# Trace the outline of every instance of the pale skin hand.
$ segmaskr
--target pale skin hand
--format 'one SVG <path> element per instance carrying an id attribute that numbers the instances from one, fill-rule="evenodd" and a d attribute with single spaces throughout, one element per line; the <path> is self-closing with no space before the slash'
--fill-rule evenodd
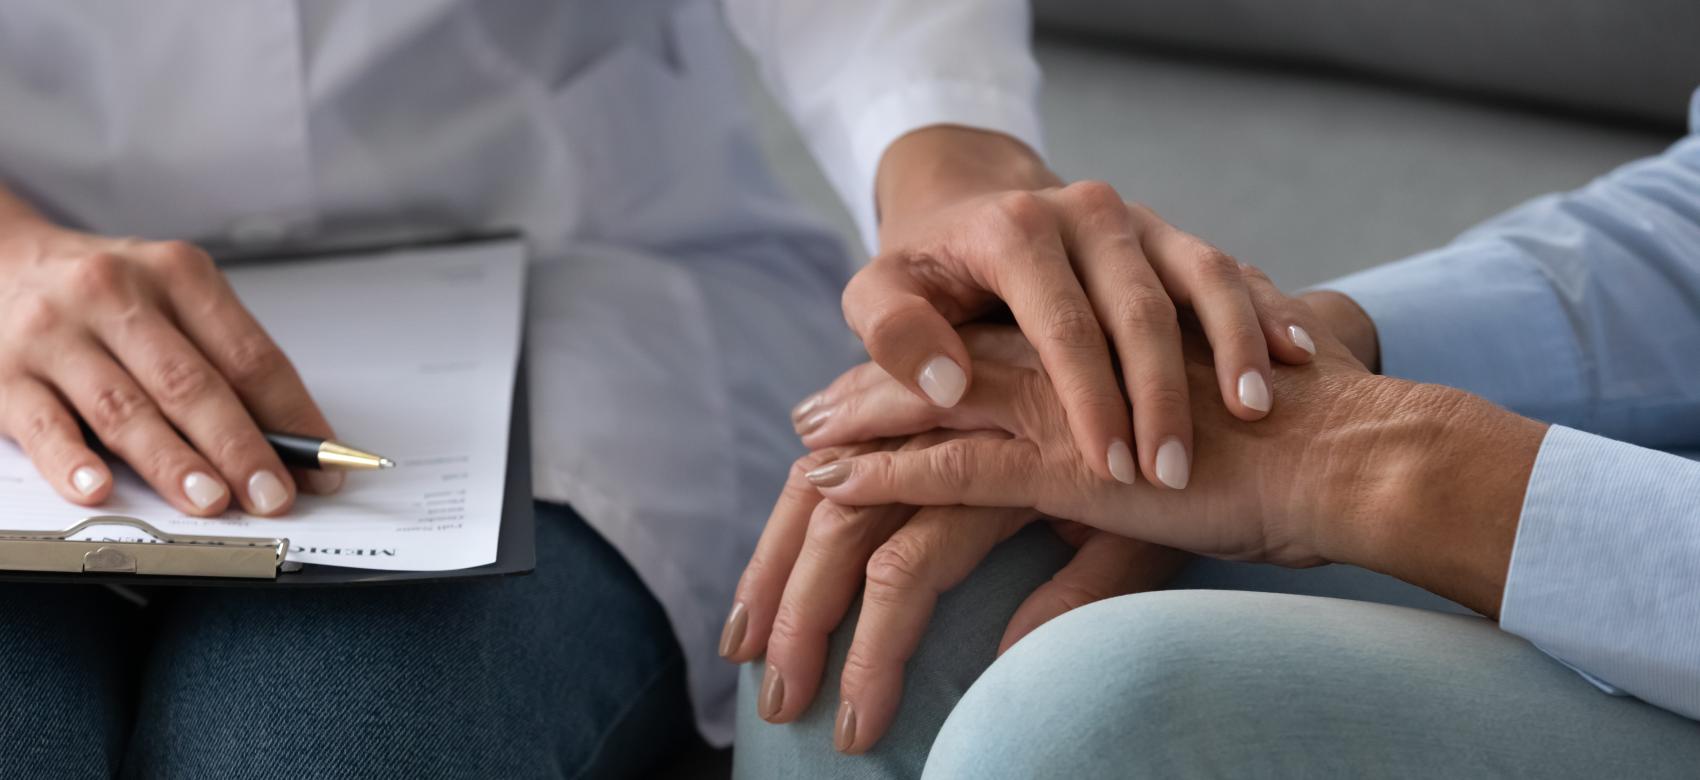
<path id="1" fill-rule="evenodd" d="M 87 506 L 98 506 L 112 494 L 111 470 L 85 440 L 77 420 L 82 419 L 105 448 L 135 469 L 161 497 L 183 512 L 199 516 L 218 515 L 236 502 L 247 513 L 275 516 L 290 510 L 300 477 L 316 492 L 333 492 L 342 482 L 335 472 L 290 473 L 264 439 L 261 428 L 330 438 L 332 431 L 290 363 L 241 303 L 206 253 L 188 244 L 102 237 L 56 227 L 4 190 L 0 190 L 0 429 L 22 447 L 41 474 L 65 499 Z"/>
<path id="2" fill-rule="evenodd" d="M 894 502 L 924 505 L 1022 506 L 1132 537 L 1216 557 L 1300 566 L 1347 562 L 1404 579 L 1493 617 L 1497 614 L 1524 489 L 1546 427 L 1458 391 L 1373 376 L 1318 321 L 1308 319 L 1320 350 L 1313 366 L 1277 370 L 1276 383 L 1285 403 L 1259 425 L 1249 425 L 1195 402 L 1201 450 L 1193 488 L 1183 493 L 1098 481 L 1068 441 L 1061 406 L 1038 362 L 979 359 L 978 386 L 955 409 L 939 409 L 878 388 L 865 391 L 884 400 L 852 404 L 845 435 L 897 435 L 932 426 L 1006 431 L 1011 438 L 964 437 L 906 453 L 877 452 L 844 457 L 807 475 L 830 501 L 851 505 Z M 1011 329 L 970 331 L 969 350 L 1010 352 L 1023 346 Z M 1202 349 L 1192 350 L 1194 386 L 1208 386 L 1211 379 Z"/>
<path id="3" fill-rule="evenodd" d="M 918 646 L 939 596 L 963 580 L 996 545 L 1038 518 L 1032 510 L 888 505 L 854 508 L 823 501 L 804 475 L 818 466 L 842 456 L 885 449 L 918 450 L 945 439 L 943 433 L 914 436 L 901 444 L 860 444 L 814 452 L 797 462 L 738 586 L 736 599 L 722 636 L 720 654 L 737 663 L 767 656 L 763 682 L 758 694 L 758 714 L 769 722 L 784 723 L 799 717 L 820 692 L 829 635 L 841 624 L 858 591 L 864 599 L 839 685 L 834 744 L 840 752 L 863 753 L 879 740 L 895 718 L 902 693 L 904 665 Z M 1056 532 L 1079 549 L 1073 559 L 1026 599 L 1008 622 L 998 652 L 1051 618 L 1091 601 L 1161 586 L 1184 560 L 1174 551 L 1071 523 L 1058 523 Z M 905 392 L 905 400 L 926 406 Z"/>
<path id="4" fill-rule="evenodd" d="M 1195 314 L 1214 353 L 1215 383 L 1197 390 L 1221 398 L 1228 412 L 1242 420 L 1259 420 L 1271 409 L 1270 355 L 1289 365 L 1309 362 L 1313 340 L 1292 317 L 1286 299 L 1270 299 L 1245 284 L 1237 262 L 1215 247 L 1164 222 L 1148 208 L 1130 203 L 1101 181 L 1065 184 L 1028 148 L 1007 136 L 944 125 L 912 132 L 892 144 L 882 159 L 877 182 L 881 252 L 847 287 L 843 299 L 846 318 L 874 360 L 910 391 L 942 407 L 951 407 L 973 382 L 977 371 L 955 328 L 1005 303 L 1053 379 L 1076 447 L 1093 474 L 1131 484 L 1140 472 L 1151 485 L 1185 488 L 1194 456 L 1191 393 L 1180 346 L 1179 306 Z M 804 418 L 817 426 L 828 419 L 817 414 Z"/>

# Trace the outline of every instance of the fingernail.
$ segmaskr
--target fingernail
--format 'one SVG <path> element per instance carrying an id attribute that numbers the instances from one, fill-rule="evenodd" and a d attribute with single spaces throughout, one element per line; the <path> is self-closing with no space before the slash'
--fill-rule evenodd
<path id="1" fill-rule="evenodd" d="M 83 496 L 91 496 L 106 483 L 106 477 L 101 471 L 92 467 L 84 466 L 76 469 L 72 476 L 72 483 L 75 489 Z"/>
<path id="2" fill-rule="evenodd" d="M 206 509 L 216 503 L 225 496 L 226 490 L 224 486 L 210 475 L 200 472 L 193 472 L 185 477 L 182 484 L 183 490 L 193 505 L 200 509 Z"/>
<path id="3" fill-rule="evenodd" d="M 927 361 L 918 375 L 917 381 L 923 391 L 933 403 L 941 407 L 952 407 L 958 403 L 964 393 L 966 385 L 966 376 L 960 366 L 944 355 L 936 355 Z"/>
<path id="4" fill-rule="evenodd" d="M 1156 473 L 1159 481 L 1168 487 L 1177 490 L 1184 489 L 1189 482 L 1190 468 L 1186 450 L 1179 437 L 1170 437 L 1160 445 L 1156 457 Z"/>
<path id="5" fill-rule="evenodd" d="M 344 484 L 345 476 L 341 471 L 333 470 L 307 470 L 306 475 L 306 480 L 313 493 L 320 495 L 330 495 L 341 489 Z"/>
<path id="6" fill-rule="evenodd" d="M 742 644 L 747 626 L 747 612 L 743 602 L 735 602 L 724 625 L 719 644 L 719 654 L 724 658 L 730 658 Z"/>
<path id="7" fill-rule="evenodd" d="M 814 413 L 795 423 L 794 427 L 796 435 L 805 436 L 819 429 L 832 415 L 833 409 L 824 409 Z"/>
<path id="8" fill-rule="evenodd" d="M 1317 350 L 1313 339 L 1303 327 L 1296 325 L 1290 325 L 1287 330 L 1290 338 L 1296 346 L 1314 356 Z"/>
<path id="9" fill-rule="evenodd" d="M 770 721 L 778 715 L 783 703 L 783 680 L 775 667 L 769 664 L 765 669 L 758 700 L 758 714 L 762 719 Z"/>
<path id="10" fill-rule="evenodd" d="M 848 701 L 842 701 L 839 706 L 835 722 L 834 739 L 835 749 L 840 752 L 847 752 L 855 742 L 856 716 L 852 704 Z"/>
<path id="11" fill-rule="evenodd" d="M 837 461 L 807 472 L 805 476 L 810 482 L 818 487 L 831 487 L 843 484 L 850 477 L 852 470 L 852 465 L 844 461 Z"/>
<path id="12" fill-rule="evenodd" d="M 823 393 L 815 393 L 797 404 L 791 411 L 791 417 L 794 422 L 800 421 L 823 402 Z"/>
<path id="13" fill-rule="evenodd" d="M 1109 446 L 1107 456 L 1107 463 L 1109 471 L 1116 480 L 1125 484 L 1133 484 L 1135 479 L 1135 469 L 1133 456 L 1130 447 L 1124 439 L 1116 438 Z"/>
<path id="14" fill-rule="evenodd" d="M 1243 405 L 1257 411 L 1267 412 L 1271 407 L 1271 399 L 1270 392 L 1267 382 L 1261 374 L 1254 370 L 1245 372 L 1238 380 L 1238 394 Z"/>
<path id="15" fill-rule="evenodd" d="M 259 514 L 270 514 L 284 505 L 288 498 L 288 492 L 281 480 L 269 471 L 261 470 L 253 473 L 247 482 L 247 491 L 255 512 Z"/>

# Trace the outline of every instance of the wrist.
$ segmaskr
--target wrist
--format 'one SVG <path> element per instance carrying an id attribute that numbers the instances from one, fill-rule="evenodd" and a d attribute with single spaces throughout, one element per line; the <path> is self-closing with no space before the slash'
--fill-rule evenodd
<path id="1" fill-rule="evenodd" d="M 1547 425 L 1511 413 L 1465 391 L 1376 377 L 1375 387 L 1353 421 L 1345 425 L 1338 470 L 1324 477 L 1330 502 L 1318 513 L 1317 546 L 1325 558 L 1394 576 L 1493 617 L 1497 614 L 1524 495 Z"/>
<path id="2" fill-rule="evenodd" d="M 1003 134 L 951 125 L 942 125 L 917 129 L 895 140 L 882 156 L 875 182 L 876 207 L 881 220 L 881 235 L 900 228 L 908 218 L 917 217 L 971 197 L 1004 190 L 1032 190 L 1061 185 L 1061 179 L 1048 168 L 1036 152 L 1017 139 Z"/>

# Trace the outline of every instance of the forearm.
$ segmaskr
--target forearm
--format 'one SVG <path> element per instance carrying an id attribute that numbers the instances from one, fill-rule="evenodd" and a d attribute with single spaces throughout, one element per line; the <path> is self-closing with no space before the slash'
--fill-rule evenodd
<path id="1" fill-rule="evenodd" d="M 1377 409 L 1374 418 L 1348 421 L 1341 436 L 1358 440 L 1347 450 L 1356 454 L 1326 478 L 1325 492 L 1340 498 L 1323 511 L 1316 545 L 1326 558 L 1385 573 L 1461 603 L 1489 617 L 1498 617 L 1524 496 L 1547 425 L 1507 411 L 1466 392 L 1384 378 L 1373 387 L 1382 396 L 1358 400 L 1355 407 Z"/>

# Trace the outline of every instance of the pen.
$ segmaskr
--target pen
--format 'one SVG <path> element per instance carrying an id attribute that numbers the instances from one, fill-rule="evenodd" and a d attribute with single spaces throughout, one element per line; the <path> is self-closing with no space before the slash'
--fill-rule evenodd
<path id="1" fill-rule="evenodd" d="M 286 465 L 299 468 L 318 469 L 368 470 L 393 468 L 395 464 L 392 460 L 373 453 L 367 452 L 333 441 L 319 438 L 267 432 L 265 437 Z"/>

